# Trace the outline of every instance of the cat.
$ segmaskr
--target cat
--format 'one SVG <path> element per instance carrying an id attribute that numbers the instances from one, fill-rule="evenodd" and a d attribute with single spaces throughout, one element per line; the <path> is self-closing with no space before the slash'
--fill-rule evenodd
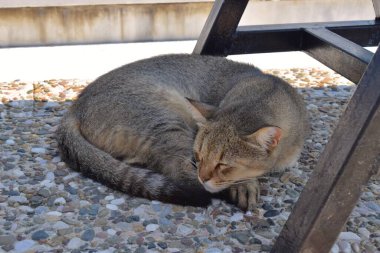
<path id="1" fill-rule="evenodd" d="M 116 189 L 132 195 L 182 205 L 206 206 L 213 197 L 226 198 L 244 210 L 251 210 L 255 208 L 259 195 L 259 184 L 256 178 L 272 170 L 291 166 L 298 160 L 308 129 L 307 114 L 303 100 L 294 88 L 280 78 L 264 73 L 254 66 L 232 61 L 222 57 L 180 54 L 159 56 L 131 63 L 114 70 L 98 78 L 84 89 L 63 117 L 56 135 L 62 159 L 71 167 Z"/>

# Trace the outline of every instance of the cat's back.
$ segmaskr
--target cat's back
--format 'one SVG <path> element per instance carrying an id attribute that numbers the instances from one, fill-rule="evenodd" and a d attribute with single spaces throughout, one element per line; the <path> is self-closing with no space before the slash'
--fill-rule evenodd
<path id="1" fill-rule="evenodd" d="M 170 55 L 162 55 L 138 61 L 123 66 L 109 73 L 114 77 L 123 79 L 126 77 L 130 78 L 134 77 L 139 78 L 143 77 L 148 79 L 153 77 L 155 81 L 164 80 L 174 80 L 178 81 L 195 80 L 205 80 L 218 78 L 221 76 L 228 76 L 229 73 L 234 72 L 238 69 L 244 68 L 243 64 L 230 61 L 223 57 L 182 54 L 172 54 Z M 253 67 L 246 66 L 250 69 Z"/>
<path id="2" fill-rule="evenodd" d="M 222 57 L 181 54 L 174 54 L 170 55 L 163 55 L 142 60 L 131 63 L 111 71 L 100 77 L 87 87 L 83 94 L 98 94 L 106 89 L 110 92 L 120 92 L 120 90 L 131 93 L 158 87 L 170 88 L 178 91 L 184 95 L 190 95 L 199 91 L 203 94 L 209 94 L 219 90 L 220 93 L 224 93 L 229 89 L 232 82 L 231 83 L 230 78 L 244 72 L 258 72 L 259 70 L 252 66 L 234 62 Z"/>

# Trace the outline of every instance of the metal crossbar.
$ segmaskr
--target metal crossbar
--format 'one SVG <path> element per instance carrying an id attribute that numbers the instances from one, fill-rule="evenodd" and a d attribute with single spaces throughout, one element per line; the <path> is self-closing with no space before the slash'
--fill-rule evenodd
<path id="1" fill-rule="evenodd" d="M 307 28 L 303 36 L 303 42 L 302 49 L 311 56 L 319 61 L 347 78 L 353 82 L 358 83 L 366 68 L 373 56 L 373 53 L 367 50 L 351 41 L 344 38 L 336 34 L 325 28 Z"/>
<path id="2" fill-rule="evenodd" d="M 365 46 L 377 46 L 380 41 L 380 0 L 373 0 L 376 20 L 361 21 L 252 26 L 237 27 L 248 1 L 232 0 L 217 0 L 212 9 L 193 52 L 195 54 L 221 55 L 291 51 L 302 51 L 354 82 L 359 84 L 317 164 L 312 174 L 274 246 L 271 252 L 293 252 L 323 253 L 329 251 L 360 196 L 361 186 L 367 182 L 372 175 L 376 174 L 380 166 L 380 80 L 380 48 L 374 54 L 363 48 Z"/>
<path id="3" fill-rule="evenodd" d="M 355 83 L 359 83 L 358 82 L 373 55 L 372 53 L 361 47 L 376 46 L 380 43 L 380 20 L 337 22 L 308 23 L 298 24 L 270 25 L 250 26 L 237 27 L 236 18 L 234 23 L 230 25 L 236 30 L 228 32 L 220 35 L 208 26 L 207 31 L 203 30 L 195 48 L 193 52 L 197 54 L 225 55 L 256 53 L 295 51 L 303 51 Z M 205 32 L 209 32 L 207 37 Z M 221 44 L 218 39 L 223 41 Z"/>

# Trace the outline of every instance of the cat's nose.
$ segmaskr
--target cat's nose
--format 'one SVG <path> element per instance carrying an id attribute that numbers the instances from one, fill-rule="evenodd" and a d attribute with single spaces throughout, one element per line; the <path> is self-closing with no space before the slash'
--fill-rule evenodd
<path id="1" fill-rule="evenodd" d="M 202 171 L 201 169 L 198 177 L 198 178 L 201 183 L 204 183 L 208 181 L 212 178 L 212 174 L 208 173 L 202 173 Z"/>

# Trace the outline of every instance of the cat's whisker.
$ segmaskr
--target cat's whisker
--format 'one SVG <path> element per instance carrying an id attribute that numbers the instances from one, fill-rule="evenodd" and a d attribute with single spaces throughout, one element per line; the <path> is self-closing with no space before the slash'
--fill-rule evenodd
<path id="1" fill-rule="evenodd" d="M 179 158 L 183 160 L 184 161 L 186 161 L 189 162 L 195 169 L 199 169 L 198 168 L 195 162 L 191 159 L 187 157 L 175 154 L 172 154 L 171 156 Z"/>
<path id="2" fill-rule="evenodd" d="M 217 183 L 214 184 L 217 186 L 236 185 L 248 182 L 256 178 L 254 177 L 245 179 L 241 180 L 235 181 L 230 180 Z"/>

